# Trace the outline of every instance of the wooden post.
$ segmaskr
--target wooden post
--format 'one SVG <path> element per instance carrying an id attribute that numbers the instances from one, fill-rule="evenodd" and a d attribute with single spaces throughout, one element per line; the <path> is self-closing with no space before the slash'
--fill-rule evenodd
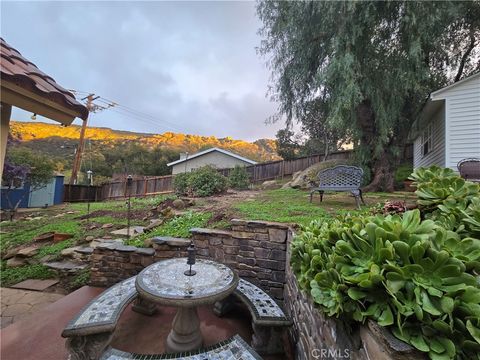
<path id="1" fill-rule="evenodd" d="M 85 135 L 87 124 L 88 118 L 83 121 L 80 136 L 79 143 L 75 157 L 73 166 L 72 170 L 72 174 L 70 178 L 70 184 L 72 185 L 77 183 L 77 179 L 79 168 L 80 170 L 82 156 L 85 140 Z M 92 110 L 93 98 L 94 94 L 90 94 L 87 98 L 87 102 L 86 106 L 90 112 Z"/>
<path id="2" fill-rule="evenodd" d="M 3 174 L 4 161 L 5 157 L 8 138 L 10 117 L 11 115 L 11 111 L 12 105 L 1 102 L 1 129 L 0 140 L 1 138 L 0 145 L 0 180 Z"/>

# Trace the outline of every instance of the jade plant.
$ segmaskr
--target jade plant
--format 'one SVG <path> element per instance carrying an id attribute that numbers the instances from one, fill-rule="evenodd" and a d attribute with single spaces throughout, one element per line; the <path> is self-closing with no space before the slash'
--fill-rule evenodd
<path id="1" fill-rule="evenodd" d="M 411 177 L 417 182 L 418 204 L 420 208 L 400 215 L 350 216 L 321 223 L 312 221 L 293 242 L 291 264 L 300 286 L 311 294 L 314 301 L 327 315 L 360 322 L 373 319 L 383 326 L 389 327 L 395 336 L 429 355 L 431 359 L 480 359 L 480 241 L 479 237 L 480 221 L 480 202 L 478 185 L 467 182 L 448 170 L 434 168 L 417 170 Z"/>

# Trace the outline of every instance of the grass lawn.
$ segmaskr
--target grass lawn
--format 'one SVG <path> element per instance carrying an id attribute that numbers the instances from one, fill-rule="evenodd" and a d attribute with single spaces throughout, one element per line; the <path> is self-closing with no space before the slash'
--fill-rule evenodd
<path id="1" fill-rule="evenodd" d="M 189 230 L 194 227 L 227 228 L 231 218 L 272 221 L 305 225 L 316 219 L 327 219 L 337 214 L 348 212 L 369 212 L 377 203 L 389 200 L 399 200 L 413 202 L 416 196 L 412 193 L 373 193 L 363 195 L 368 205 L 357 211 L 354 198 L 347 193 L 326 194 L 321 204 L 316 194 L 313 203 L 309 203 L 309 192 L 292 189 L 277 189 L 279 190 L 232 192 L 217 197 L 197 199 L 196 205 L 190 208 L 183 214 L 167 221 L 147 234 L 143 234 L 126 241 L 127 245 L 144 246 L 144 240 L 156 236 L 190 237 Z M 87 203 L 66 204 L 45 209 L 28 210 L 28 214 L 33 220 L 20 219 L 13 222 L 1 222 L 0 247 L 2 256 L 10 249 L 20 246 L 25 247 L 30 245 L 35 237 L 46 232 L 57 232 L 73 234 L 72 238 L 56 243 L 43 243 L 35 259 L 42 259 L 49 255 L 50 259 L 59 259 L 61 250 L 81 243 L 87 235 L 98 239 L 109 234 L 112 230 L 127 226 L 127 208 L 125 200 L 90 203 L 90 219 L 86 219 Z M 6 261 L 1 261 L 0 279 L 3 286 L 8 286 L 28 278 L 50 278 L 55 274 L 43 265 L 37 264 L 13 268 L 6 268 Z M 161 195 L 147 198 L 137 199 L 132 198 L 132 225 L 149 225 L 149 219 L 145 219 L 151 209 L 172 196 Z M 78 277 L 79 284 L 87 278 L 89 274 L 83 273 Z M 113 224 L 112 228 L 102 228 L 102 224 Z"/>
<path id="2" fill-rule="evenodd" d="M 350 212 L 351 213 L 358 213 L 367 212 L 378 203 L 388 200 L 413 201 L 416 196 L 412 193 L 400 192 L 392 193 L 376 193 L 364 194 L 364 198 L 367 205 L 363 206 L 361 210 L 357 210 L 354 197 L 347 193 L 326 193 L 321 203 L 318 194 L 315 194 L 312 203 L 309 202 L 309 192 L 295 189 L 279 189 L 261 192 L 256 198 L 250 199 L 234 204 L 233 208 L 238 214 L 240 218 L 255 220 L 260 220 L 293 223 L 300 225 L 308 225 L 312 220 L 321 219 L 326 219 L 334 215 Z"/>

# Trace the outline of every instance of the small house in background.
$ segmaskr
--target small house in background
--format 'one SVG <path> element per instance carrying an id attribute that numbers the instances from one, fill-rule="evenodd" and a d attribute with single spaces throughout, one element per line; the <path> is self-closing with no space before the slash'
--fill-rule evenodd
<path id="1" fill-rule="evenodd" d="M 450 168 L 456 171 L 458 162 L 465 158 L 480 158 L 480 72 L 432 93 L 422 112 L 421 116 L 412 129 L 414 134 L 414 168 L 436 165 Z"/>
<path id="2" fill-rule="evenodd" d="M 201 167 L 209 165 L 219 169 L 232 168 L 237 165 L 244 166 L 253 165 L 257 163 L 254 161 L 236 154 L 219 148 L 214 147 L 191 155 L 184 153 L 180 155 L 180 159 L 176 161 L 167 164 L 167 166 L 172 167 L 172 175 L 191 171 Z"/>
<path id="3" fill-rule="evenodd" d="M 52 179 L 45 187 L 31 191 L 30 185 L 28 183 L 18 184 L 18 187 L 10 190 L 9 197 L 12 205 L 10 205 L 6 195 L 7 193 L 7 188 L 2 185 L 1 192 L 1 209 L 9 209 L 17 203 L 21 199 L 19 207 L 20 208 L 42 207 L 55 205 L 63 203 L 64 181 L 64 175 L 58 174 L 51 178 Z"/>

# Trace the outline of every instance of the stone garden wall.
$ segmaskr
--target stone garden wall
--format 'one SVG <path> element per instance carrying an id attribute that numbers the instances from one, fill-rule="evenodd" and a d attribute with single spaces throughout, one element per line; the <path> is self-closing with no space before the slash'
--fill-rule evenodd
<path id="1" fill-rule="evenodd" d="M 232 231 L 196 228 L 191 230 L 198 256 L 212 259 L 226 264 L 238 272 L 239 276 L 261 287 L 282 304 L 284 296 L 285 270 L 287 245 L 288 225 L 277 223 L 257 221 L 231 220 Z M 151 248 L 139 248 L 131 246 L 126 246 L 114 241 L 101 244 L 95 248 L 91 258 L 92 263 L 90 285 L 107 287 L 136 274 L 152 263 L 163 259 L 186 256 L 186 250 L 191 240 L 165 237 L 160 237 L 153 239 Z"/>

